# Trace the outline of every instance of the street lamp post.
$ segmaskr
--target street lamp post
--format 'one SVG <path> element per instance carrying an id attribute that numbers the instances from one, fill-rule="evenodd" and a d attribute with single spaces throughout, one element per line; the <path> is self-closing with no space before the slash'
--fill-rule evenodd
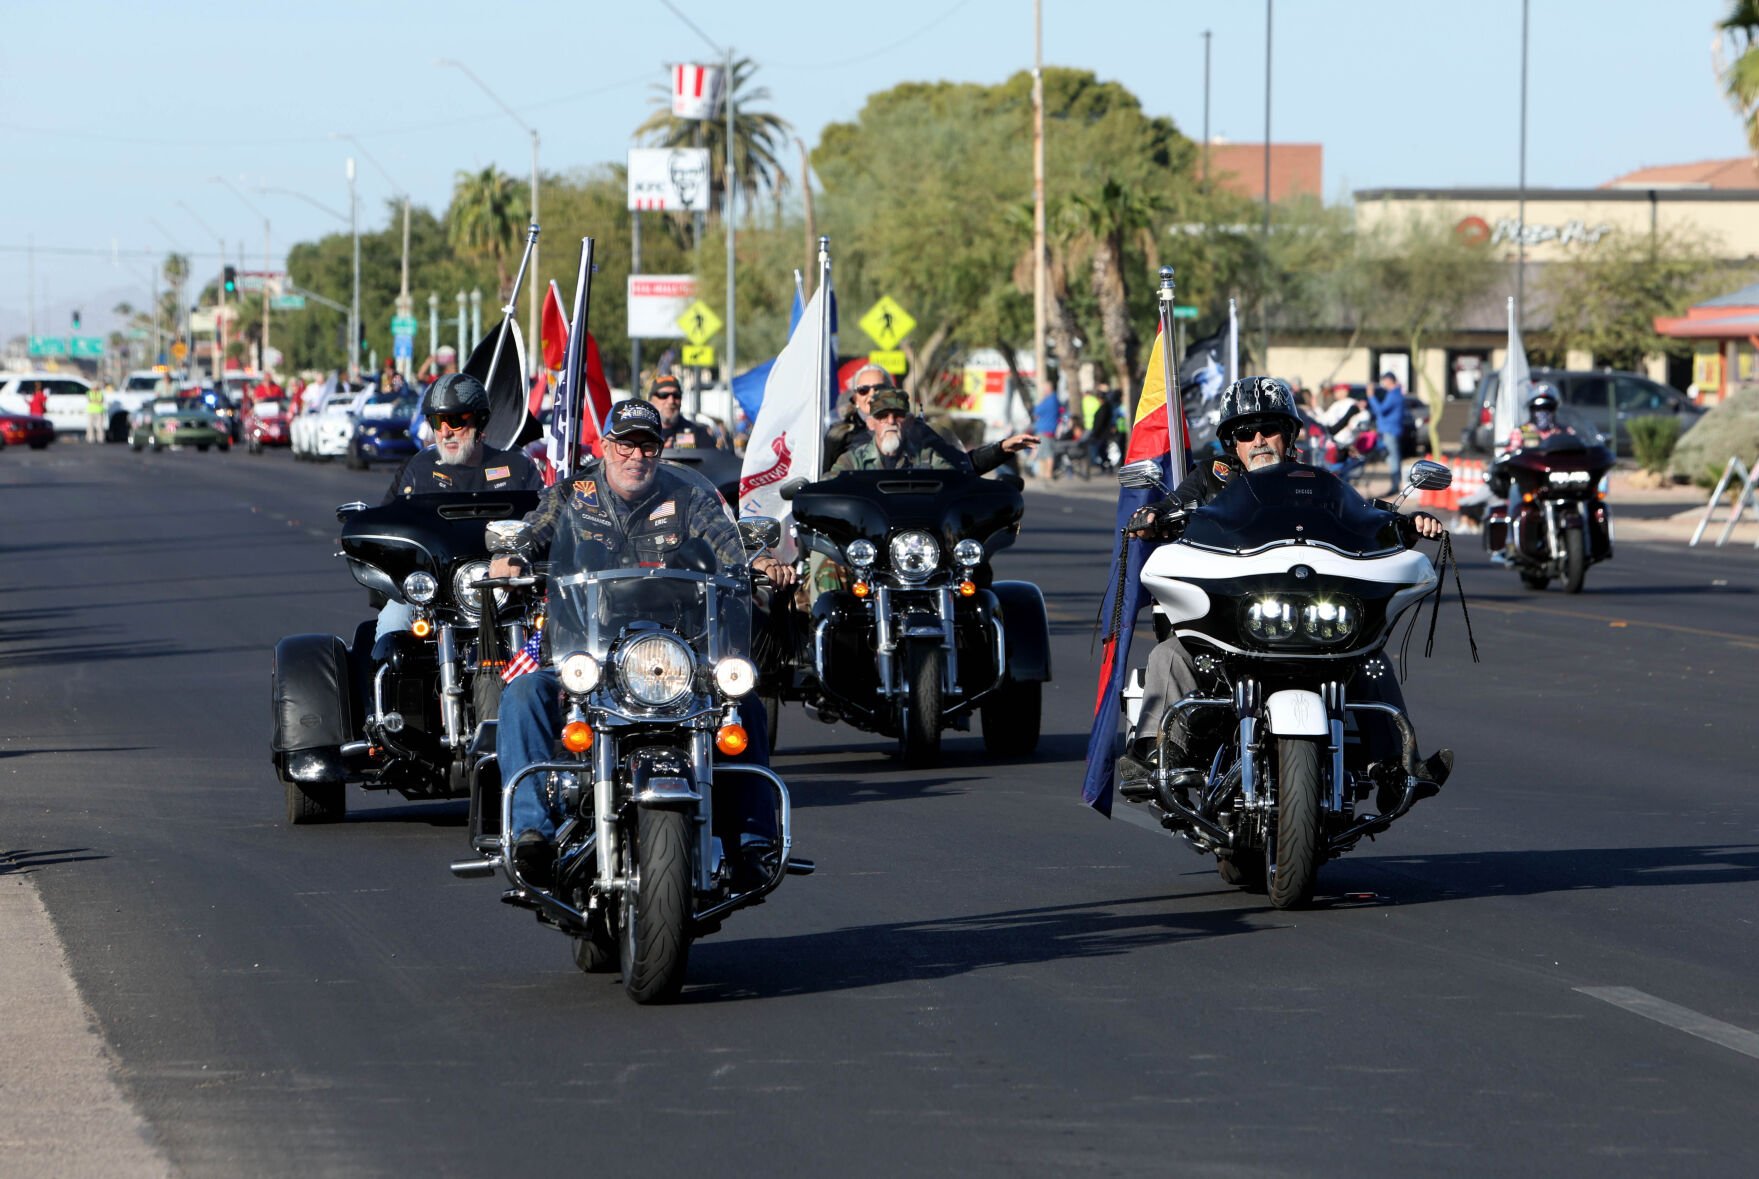
<path id="1" fill-rule="evenodd" d="M 264 269 L 262 293 L 262 333 L 258 365 L 259 371 L 266 374 L 269 368 L 268 359 L 270 347 L 270 285 L 268 276 L 272 268 L 270 219 L 261 210 L 246 198 L 240 189 L 224 176 L 214 176 L 211 180 L 224 184 L 249 208 L 264 220 Z"/>
<path id="2" fill-rule="evenodd" d="M 216 354 L 213 365 L 213 374 L 217 390 L 223 388 L 224 358 L 226 342 L 225 291 L 223 279 L 217 283 L 216 344 Z M 176 203 L 186 212 L 205 230 L 210 233 L 214 232 L 189 205 L 180 200 Z M 218 244 L 222 274 L 225 263 L 225 241 L 215 232 L 215 237 Z"/>
<path id="3" fill-rule="evenodd" d="M 471 340 L 481 340 L 483 335 L 482 320 L 482 306 L 483 296 L 480 288 L 474 288 L 470 293 L 471 321 Z M 466 357 L 467 352 L 461 351 L 459 359 L 461 367 Z"/>
<path id="4" fill-rule="evenodd" d="M 360 281 L 358 215 L 358 203 L 356 189 L 356 165 L 352 156 L 346 160 L 346 174 L 349 186 L 349 218 L 352 243 L 352 283 L 347 347 L 348 357 L 348 373 L 351 379 L 359 378 L 359 352 L 361 328 L 360 307 Z"/>
<path id="5" fill-rule="evenodd" d="M 539 153 L 540 139 L 538 131 L 526 123 L 485 83 L 463 63 L 450 59 L 440 59 L 436 64 L 443 67 L 456 68 L 467 76 L 519 126 L 529 134 L 531 142 L 530 221 L 539 225 Z M 529 334 L 528 345 L 532 370 L 526 377 L 535 375 L 541 363 L 541 349 L 539 337 L 539 288 L 542 284 L 539 247 L 534 240 L 531 252 L 532 281 L 529 288 Z M 480 322 L 477 333 L 480 339 Z"/>
<path id="6" fill-rule="evenodd" d="M 347 133 L 335 133 L 332 138 L 345 140 L 353 144 L 391 186 L 394 194 L 400 197 L 403 209 L 400 292 L 396 302 L 396 315 L 404 317 L 412 316 L 414 303 L 409 291 L 409 263 L 411 200 L 409 193 L 393 179 L 379 162 L 354 135 Z"/>
<path id="7" fill-rule="evenodd" d="M 457 356 L 460 367 L 468 354 L 467 341 L 467 295 L 462 289 L 457 292 L 456 299 L 457 318 L 456 322 L 458 343 L 457 348 Z"/>

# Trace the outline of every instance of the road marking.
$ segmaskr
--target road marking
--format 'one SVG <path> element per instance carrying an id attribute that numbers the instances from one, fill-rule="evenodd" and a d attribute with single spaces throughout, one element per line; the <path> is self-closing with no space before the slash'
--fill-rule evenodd
<path id="1" fill-rule="evenodd" d="M 1576 991 L 1747 1056 L 1759 1059 L 1759 1034 L 1713 1018 L 1691 1009 L 1668 1002 L 1637 989 L 1625 987 L 1576 987 Z"/>
<path id="2" fill-rule="evenodd" d="M 1716 639 L 1751 648 L 1759 648 L 1759 636 L 1747 635 L 1670 623 L 1635 620 L 1621 620 L 1588 612 L 1546 607 L 1475 601 L 1472 608 L 1507 614 L 1522 613 L 1541 614 L 1599 623 L 1611 626 L 1657 630 Z"/>

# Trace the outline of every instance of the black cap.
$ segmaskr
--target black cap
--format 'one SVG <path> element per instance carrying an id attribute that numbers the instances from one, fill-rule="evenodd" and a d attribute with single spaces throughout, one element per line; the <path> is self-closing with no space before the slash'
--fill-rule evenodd
<path id="1" fill-rule="evenodd" d="M 646 401 L 631 399 L 617 403 L 610 414 L 610 426 L 606 437 L 621 440 L 644 434 L 650 435 L 656 440 L 661 440 L 661 419 L 657 410 Z"/>
<path id="2" fill-rule="evenodd" d="M 662 375 L 653 379 L 648 389 L 648 397 L 651 398 L 662 391 L 681 395 L 681 385 L 677 377 L 669 375 Z"/>

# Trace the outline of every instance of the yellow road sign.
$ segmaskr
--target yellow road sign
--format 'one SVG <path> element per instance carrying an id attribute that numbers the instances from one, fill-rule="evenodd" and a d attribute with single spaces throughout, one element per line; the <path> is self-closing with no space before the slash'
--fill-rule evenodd
<path id="1" fill-rule="evenodd" d="M 698 345 L 687 345 L 681 349 L 681 363 L 686 367 L 712 367 L 715 362 L 715 351 L 712 346 Z"/>
<path id="2" fill-rule="evenodd" d="M 870 362 L 880 366 L 892 375 L 901 376 L 907 372 L 907 363 L 905 355 L 902 351 L 888 350 L 872 351 L 868 357 Z"/>
<path id="3" fill-rule="evenodd" d="M 884 295 L 860 318 L 859 325 L 882 350 L 892 350 L 915 328 L 916 322 L 890 295 Z"/>
<path id="4" fill-rule="evenodd" d="M 174 359 L 181 362 L 187 356 L 187 346 L 182 340 L 172 342 L 171 353 Z"/>
<path id="5" fill-rule="evenodd" d="M 691 344 L 701 346 L 716 335 L 724 324 L 713 309 L 698 299 L 675 321 L 685 337 Z"/>

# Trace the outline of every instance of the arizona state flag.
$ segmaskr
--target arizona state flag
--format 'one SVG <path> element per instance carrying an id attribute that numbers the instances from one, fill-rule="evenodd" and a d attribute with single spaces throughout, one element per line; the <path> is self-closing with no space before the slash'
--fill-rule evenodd
<path id="1" fill-rule="evenodd" d="M 1131 640 L 1139 613 L 1149 600 L 1140 583 L 1141 566 L 1155 543 L 1122 536 L 1130 515 L 1162 497 L 1155 489 L 1120 488 L 1116 519 L 1120 541 L 1111 564 L 1102 609 L 1106 632 L 1083 786 L 1083 800 L 1106 816 L 1111 815 L 1120 708 L 1120 694 L 1128 664 Z M 1168 391 L 1164 385 L 1163 338 L 1158 332 L 1146 365 L 1146 373 L 1124 461 L 1156 460 L 1161 468 L 1161 480 L 1169 488 L 1175 487 L 1186 472 L 1172 470 L 1169 440 Z M 1181 412 L 1179 419 L 1185 454 L 1190 455 L 1188 427 Z"/>

